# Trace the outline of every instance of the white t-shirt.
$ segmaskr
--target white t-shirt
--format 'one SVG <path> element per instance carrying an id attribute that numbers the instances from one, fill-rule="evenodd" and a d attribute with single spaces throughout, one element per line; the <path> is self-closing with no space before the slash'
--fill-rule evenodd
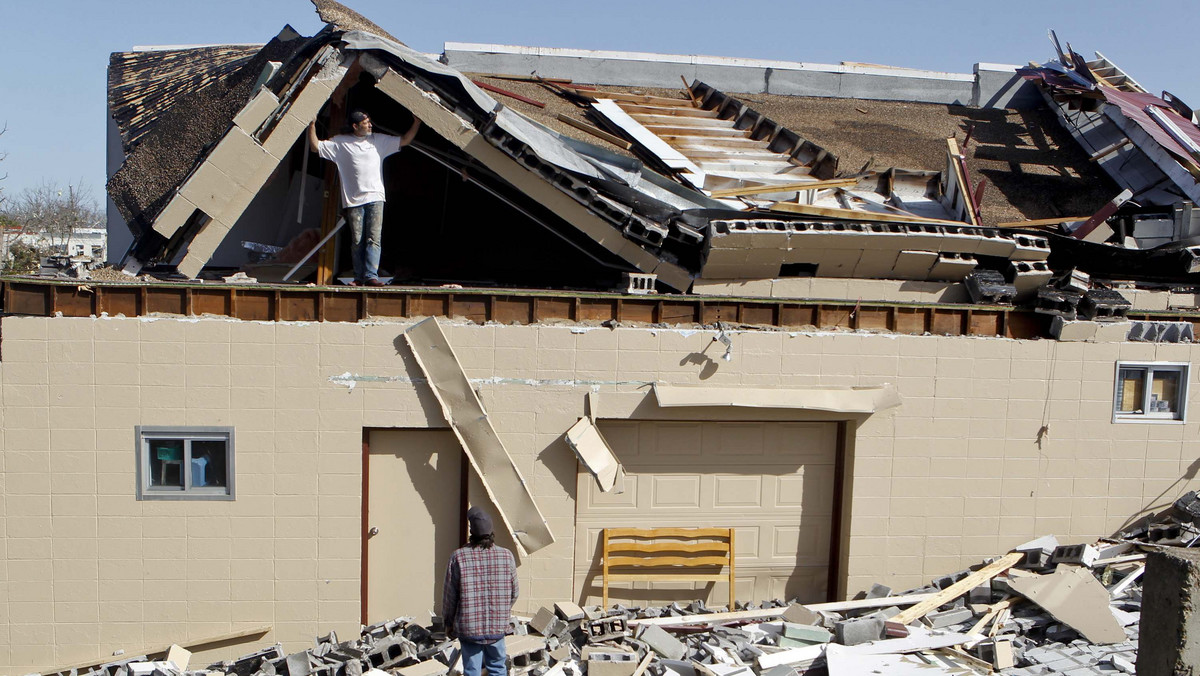
<path id="1" fill-rule="evenodd" d="M 318 145 L 318 153 L 321 158 L 335 162 L 339 174 L 343 207 L 354 207 L 385 199 L 385 191 L 382 174 L 382 159 L 401 150 L 401 137 L 384 134 L 373 133 L 365 137 L 348 134 L 337 135 L 328 140 L 320 141 Z"/>

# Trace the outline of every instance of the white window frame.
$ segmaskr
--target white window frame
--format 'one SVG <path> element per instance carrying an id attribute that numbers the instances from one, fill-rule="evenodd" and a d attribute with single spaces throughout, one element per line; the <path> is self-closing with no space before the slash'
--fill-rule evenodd
<path id="1" fill-rule="evenodd" d="M 1187 406 L 1190 389 L 1190 364 L 1182 362 L 1117 362 L 1114 374 L 1113 399 L 1113 423 L 1137 423 L 1182 424 L 1186 421 Z M 1180 374 L 1175 412 L 1170 413 L 1146 411 L 1151 395 L 1153 377 L 1156 372 L 1175 372 Z M 1123 412 L 1118 410 L 1118 404 L 1122 382 L 1120 372 L 1129 369 L 1144 369 L 1146 373 L 1143 385 L 1143 399 L 1141 412 Z"/>
<path id="2" fill-rule="evenodd" d="M 135 431 L 135 442 L 137 477 L 137 500 L 219 500 L 231 501 L 235 499 L 235 476 L 234 429 L 230 427 L 181 426 L 175 427 L 146 426 L 136 426 Z M 224 441 L 226 445 L 226 487 L 191 487 L 191 443 L 193 441 Z M 185 440 L 181 469 L 183 476 L 183 488 L 150 486 L 150 440 Z"/>

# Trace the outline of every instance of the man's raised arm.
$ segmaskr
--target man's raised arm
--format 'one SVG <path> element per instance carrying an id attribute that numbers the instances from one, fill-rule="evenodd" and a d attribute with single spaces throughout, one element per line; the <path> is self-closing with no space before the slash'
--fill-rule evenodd
<path id="1" fill-rule="evenodd" d="M 311 150 L 315 152 L 319 152 L 319 140 L 317 135 L 315 119 L 308 127 L 308 139 Z"/>
<path id="2" fill-rule="evenodd" d="M 410 128 L 401 138 L 401 147 L 406 146 L 410 144 L 415 137 L 421 125 L 420 120 L 414 116 L 413 124 Z"/>

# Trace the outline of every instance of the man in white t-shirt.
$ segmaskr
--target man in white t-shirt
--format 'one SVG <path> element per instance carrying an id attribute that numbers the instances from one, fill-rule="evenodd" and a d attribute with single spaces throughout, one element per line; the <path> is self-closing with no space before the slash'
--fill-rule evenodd
<path id="1" fill-rule="evenodd" d="M 352 235 L 352 258 L 355 275 L 352 285 L 383 286 L 378 274 L 381 249 L 382 222 L 385 191 L 382 174 L 382 160 L 412 142 L 420 126 L 420 121 L 414 117 L 413 124 L 402 137 L 374 133 L 370 116 L 357 109 L 348 115 L 351 133 L 338 135 L 326 141 L 318 140 L 315 121 L 308 128 L 309 145 L 322 158 L 336 163 L 339 175 L 343 213 Z"/>

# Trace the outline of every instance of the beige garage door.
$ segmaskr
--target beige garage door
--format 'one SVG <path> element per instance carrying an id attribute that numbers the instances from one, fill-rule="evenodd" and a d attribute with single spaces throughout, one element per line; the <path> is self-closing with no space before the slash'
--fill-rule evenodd
<path id="1" fill-rule="evenodd" d="M 798 597 L 807 602 L 825 601 L 830 552 L 837 438 L 837 423 L 600 421 L 600 429 L 628 471 L 623 494 L 601 493 L 590 473 L 579 473 L 574 584 L 583 603 L 600 603 L 599 542 L 602 529 L 609 527 L 736 527 L 736 598 L 740 601 Z M 622 583 L 610 585 L 610 602 L 639 605 L 702 598 L 716 606 L 728 603 L 726 583 Z"/>

